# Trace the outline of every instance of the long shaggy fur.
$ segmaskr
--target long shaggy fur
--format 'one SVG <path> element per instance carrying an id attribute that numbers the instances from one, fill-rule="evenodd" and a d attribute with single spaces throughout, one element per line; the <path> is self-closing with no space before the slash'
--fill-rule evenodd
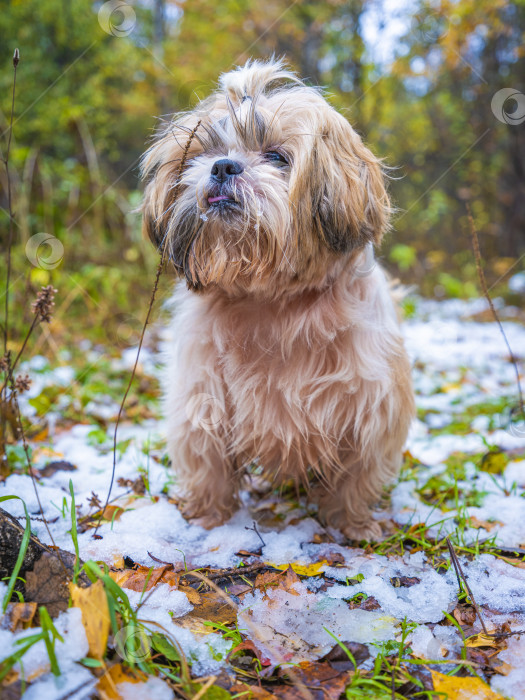
<path id="1" fill-rule="evenodd" d="M 369 511 L 385 483 L 397 473 L 414 406 L 409 366 L 385 275 L 377 264 L 368 270 L 370 247 L 379 244 L 388 225 L 391 209 L 380 164 L 346 120 L 328 104 L 317 89 L 307 87 L 278 62 L 252 62 L 221 77 L 219 89 L 190 113 L 180 115 L 169 123 L 142 160 L 147 183 L 143 207 L 145 231 L 158 246 L 167 245 L 171 260 L 187 283 L 175 292 L 174 343 L 165 378 L 168 450 L 187 497 L 187 514 L 210 526 L 228 518 L 234 509 L 244 468 L 255 461 L 276 481 L 316 482 L 311 496 L 319 502 L 321 518 L 354 539 L 377 536 L 380 532 Z M 219 182 L 210 175 L 215 163 L 226 157 L 239 165 L 242 171 Z M 192 143 L 180 184 L 175 179 L 188 134 L 201 118 L 201 124 Z M 215 198 L 229 198 L 217 205 Z"/>

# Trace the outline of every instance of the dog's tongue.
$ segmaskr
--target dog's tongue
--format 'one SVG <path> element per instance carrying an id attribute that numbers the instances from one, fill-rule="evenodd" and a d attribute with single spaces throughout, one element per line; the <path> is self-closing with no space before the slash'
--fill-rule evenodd
<path id="1" fill-rule="evenodd" d="M 225 195 L 220 195 L 220 196 L 208 198 L 208 201 L 210 204 L 218 201 L 225 200 L 229 199 L 229 197 Z"/>

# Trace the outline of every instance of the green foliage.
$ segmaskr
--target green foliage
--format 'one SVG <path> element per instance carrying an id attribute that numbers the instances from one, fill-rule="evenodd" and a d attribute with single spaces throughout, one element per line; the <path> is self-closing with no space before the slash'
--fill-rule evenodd
<path id="1" fill-rule="evenodd" d="M 383 260 L 406 283 L 416 282 L 424 293 L 470 297 L 479 292 L 467 229 L 465 202 L 470 201 L 486 260 L 489 282 L 499 280 L 523 250 L 523 210 L 520 203 L 524 174 L 515 155 L 523 149 L 524 130 L 498 122 L 489 106 L 494 92 L 506 84 L 525 92 L 518 59 L 523 45 L 525 6 L 516 0 L 462 0 L 458 4 L 418 2 L 401 19 L 407 29 L 395 45 L 390 65 L 377 60 L 376 50 L 362 36 L 371 5 L 363 0 L 295 3 L 278 0 L 269 6 L 250 0 L 195 0 L 191 3 L 131 3 L 137 21 L 127 36 L 112 36 L 99 20 L 100 3 L 27 0 L 9 3 L 9 11 L 0 14 L 0 130 L 5 141 L 11 106 L 12 52 L 21 49 L 10 164 L 16 217 L 13 271 L 27 280 L 12 287 L 19 313 L 11 319 L 18 337 L 31 314 L 27 298 L 42 285 L 52 284 L 59 290 L 53 329 L 55 337 L 89 337 L 113 353 L 137 341 L 158 255 L 140 234 L 138 163 L 159 116 L 191 107 L 213 87 L 219 73 L 248 59 L 284 55 L 294 69 L 311 82 L 327 86 L 330 101 L 344 113 L 388 166 L 396 166 L 390 187 L 398 212 L 394 222 L 395 233 L 386 238 Z M 24 249 L 31 236 L 42 231 L 57 237 L 64 247 L 64 258 L 56 268 L 30 266 Z M 154 8 L 164 8 L 164 21 L 159 24 Z M 40 350 L 44 341 L 37 337 L 30 342 Z M 7 225 L 6 213 L 0 210 L 0 226 Z M 162 292 L 170 286 L 162 279 Z"/>
<path id="2" fill-rule="evenodd" d="M 26 504 L 20 497 L 12 495 L 0 497 L 0 503 L 4 501 L 14 499 L 21 500 L 24 508 L 26 523 L 24 532 L 21 543 L 16 562 L 8 582 L 7 590 L 4 596 L 2 604 L 2 613 L 5 613 L 12 596 L 17 579 L 22 566 L 29 542 L 31 534 L 30 523 L 30 519 Z"/>
<path id="3" fill-rule="evenodd" d="M 413 268 L 417 260 L 417 253 L 415 248 L 411 246 L 403 244 L 396 244 L 390 249 L 389 258 L 392 262 L 396 263 L 403 272 Z"/>

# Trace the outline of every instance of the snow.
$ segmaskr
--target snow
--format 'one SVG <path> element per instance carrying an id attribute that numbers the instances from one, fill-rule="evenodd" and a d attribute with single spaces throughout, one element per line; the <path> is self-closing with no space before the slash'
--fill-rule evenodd
<path id="1" fill-rule="evenodd" d="M 432 629 L 423 625 L 418 625 L 416 629 L 409 635 L 408 642 L 413 652 L 416 657 L 436 661 L 440 661 L 446 658 L 460 658 L 462 640 L 460 635 L 456 628 L 437 625 Z"/>
<path id="2" fill-rule="evenodd" d="M 374 573 L 367 574 L 362 582 L 349 586 L 336 586 L 329 589 L 327 594 L 332 597 L 350 598 L 358 593 L 363 593 L 376 599 L 384 612 L 400 620 L 404 618 L 416 622 L 437 622 L 443 618 L 443 611 L 450 612 L 455 603 L 456 593 L 454 582 L 439 574 L 430 565 L 422 562 L 421 554 L 407 555 L 401 560 L 392 561 L 378 556 L 376 561 L 383 560 L 383 565 Z M 420 578 L 419 582 L 408 587 L 392 585 L 391 580 L 402 576 Z M 348 578 L 363 571 L 347 569 Z"/>
<path id="3" fill-rule="evenodd" d="M 151 677 L 144 683 L 132 683 L 126 682 L 117 684 L 116 688 L 120 697 L 124 700 L 172 700 L 174 696 L 170 687 L 160 679 Z"/>
<path id="4" fill-rule="evenodd" d="M 525 664 L 522 663 L 525 658 L 525 635 L 509 637 L 507 644 L 507 648 L 499 654 L 498 658 L 501 662 L 510 664 L 512 667 L 508 675 L 497 675 L 492 679 L 491 683 L 492 689 L 506 697 L 519 699 L 523 696 L 523 691 L 525 687 Z M 516 659 L 520 660 L 520 663 L 516 665 Z"/>
<path id="5" fill-rule="evenodd" d="M 55 643 L 55 651 L 61 675 L 56 678 L 50 671 L 50 663 L 44 640 L 37 641 L 23 656 L 23 669 L 18 662 L 12 669 L 22 675 L 27 679 L 38 677 L 24 695 L 24 699 L 35 700 L 52 699 L 72 691 L 83 683 L 91 684 L 93 677 L 88 670 L 80 666 L 77 662 L 88 654 L 88 644 L 82 621 L 82 614 L 80 608 L 71 608 L 59 614 L 54 623 L 57 631 L 64 641 L 57 639 Z M 2 659 L 18 651 L 20 641 L 28 637 L 41 632 L 41 628 L 31 628 L 13 634 L 6 630 L 0 630 L 0 649 L 2 649 Z"/>
<path id="6" fill-rule="evenodd" d="M 352 610 L 341 600 L 335 600 L 319 594 L 310 592 L 304 583 L 300 582 L 291 587 L 291 592 L 280 589 L 269 589 L 264 593 L 258 590 L 244 597 L 238 616 L 238 629 L 247 629 L 253 641 L 267 659 L 276 664 L 314 660 L 326 654 L 334 645 L 334 640 L 326 630 L 343 642 L 373 643 L 395 638 L 397 621 L 392 617 L 376 611 L 367 611 L 356 608 Z"/>
<path id="7" fill-rule="evenodd" d="M 241 563 L 240 550 L 261 553 L 252 559 L 277 565 L 322 563 L 318 576 L 304 579 L 287 590 L 275 588 L 247 593 L 238 605 L 238 625 L 273 664 L 318 659 L 336 644 L 326 629 L 343 642 L 365 642 L 373 656 L 378 652 L 372 644 L 399 638 L 403 619 L 416 624 L 408 640 L 416 656 L 435 660 L 460 658 L 462 638 L 443 617 L 457 605 L 457 582 L 452 567 L 444 574 L 421 552 L 385 556 L 331 542 L 316 543 L 328 534 L 303 503 L 290 503 L 243 494 L 243 506 L 226 524 L 209 531 L 185 521 L 178 508 L 175 476 L 162 462 L 161 422 L 149 418 L 138 425 L 121 425 L 117 439 L 124 445 L 119 455 L 111 502 L 123 509 L 111 523 L 103 522 L 98 532 L 103 539 L 92 539 L 93 530 L 78 533 L 80 557 L 113 564 L 124 555 L 145 566 L 160 566 L 156 560 L 173 563 L 175 570 L 203 567 L 230 568 Z M 486 311 L 485 301 L 417 301 L 417 315 L 403 324 L 408 350 L 412 360 L 419 418 L 414 421 L 407 444 L 414 466 L 401 474 L 390 493 L 390 507 L 376 516 L 382 525 L 392 523 L 405 528 L 424 522 L 429 538 L 455 533 L 470 545 L 493 537 L 497 545 L 516 548 L 525 546 L 525 430 L 509 423 L 509 410 L 516 402 L 515 374 L 496 324 L 473 321 L 471 316 Z M 103 502 L 109 486 L 113 459 L 111 447 L 114 426 L 109 425 L 106 443 L 97 446 L 89 435 L 98 426 L 92 418 L 92 425 L 78 425 L 50 437 L 48 445 L 36 445 L 36 468 L 53 459 L 70 461 L 77 469 L 59 472 L 38 482 L 39 494 L 57 545 L 72 551 L 69 481 L 73 481 L 78 518 L 94 511 L 88 504 L 94 491 Z M 126 589 L 131 605 L 140 606 L 139 617 L 149 629 L 165 632 L 182 649 L 197 677 L 216 673 L 222 668 L 233 643 L 217 633 L 203 634 L 185 626 L 183 618 L 193 608 L 184 593 L 161 583 L 149 597 Z M 513 629 L 525 629 L 525 570 L 486 553 L 473 558 L 459 557 L 476 600 L 493 626 L 508 621 Z M 54 621 L 68 643 L 57 642 L 57 656 L 63 673 L 57 680 L 49 671 L 48 657 L 42 641 L 24 656 L 25 674 L 45 670 L 23 697 L 50 700 L 72 692 L 84 683 L 88 696 L 93 679 L 91 672 L 77 663 L 88 651 L 78 609 L 72 608 Z M 524 683 L 525 637 L 511 637 L 498 658 L 512 666 L 507 676 L 493 676 L 492 689 L 510 697 L 519 697 Z M 35 357 L 25 368 L 35 379 L 24 406 L 46 386 L 71 382 L 75 376 L 68 367 L 51 371 L 45 358 Z M 14 473 L 0 487 L 0 495 L 16 494 L 24 500 L 31 515 L 40 510 L 30 477 Z M 147 684 L 122 684 L 121 693 L 124 698 L 171 698 L 169 687 L 159 679 L 150 679 Z M 510 451 L 508 462 L 495 474 L 479 470 L 481 455 L 496 447 Z M 503 321 L 513 352 L 525 353 L 525 328 L 515 322 Z M 112 421 L 117 404 L 98 398 L 89 405 L 86 415 Z M 37 630 L 13 633 L 0 629 L 2 658 L 12 652 L 14 642 Z M 116 479 L 134 479 L 146 472 L 150 490 L 140 497 Z M 359 593 L 376 599 L 378 610 L 351 609 L 347 602 Z M 144 372 L 157 373 L 155 354 L 147 353 L 140 360 Z M 126 350 L 116 365 L 127 371 L 134 362 L 136 349 Z M 23 503 L 12 499 L 1 506 L 23 520 Z M 454 481 L 448 462 L 453 454 L 461 455 L 462 470 Z M 32 519 L 31 527 L 38 537 L 49 542 L 44 523 Z M 419 578 L 413 585 L 395 585 L 392 580 L 400 577 Z M 429 482 L 438 484 L 435 499 L 424 496 Z M 269 511 L 276 516 L 266 525 L 261 515 Z M 328 528 L 336 543 L 343 541 L 340 534 Z M 460 495 L 457 502 L 447 492 L 456 488 Z M 264 546 L 252 526 L 257 520 Z M 456 429 L 457 420 L 466 423 L 466 430 Z M 338 554 L 336 565 L 325 563 Z"/>

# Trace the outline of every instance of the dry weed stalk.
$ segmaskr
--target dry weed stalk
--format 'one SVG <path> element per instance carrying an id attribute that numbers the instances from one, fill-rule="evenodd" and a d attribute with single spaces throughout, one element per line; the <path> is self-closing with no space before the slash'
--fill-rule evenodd
<path id="1" fill-rule="evenodd" d="M 158 289 L 161 274 L 166 260 L 167 244 L 166 239 L 163 244 L 148 308 L 145 320 L 142 329 L 136 357 L 129 381 L 120 405 L 115 427 L 113 443 L 113 459 L 111 479 L 106 501 L 93 534 L 93 538 L 97 536 L 97 532 L 100 526 L 104 512 L 109 502 L 114 481 L 116 469 L 117 437 L 118 429 L 124 408 L 125 403 L 133 382 L 135 376 L 147 326 L 149 322 Z M 190 146 L 201 123 L 200 119 L 190 133 L 183 152 L 177 175 L 174 193 L 174 198 L 176 199 L 179 191 L 182 173 L 186 162 Z"/>

